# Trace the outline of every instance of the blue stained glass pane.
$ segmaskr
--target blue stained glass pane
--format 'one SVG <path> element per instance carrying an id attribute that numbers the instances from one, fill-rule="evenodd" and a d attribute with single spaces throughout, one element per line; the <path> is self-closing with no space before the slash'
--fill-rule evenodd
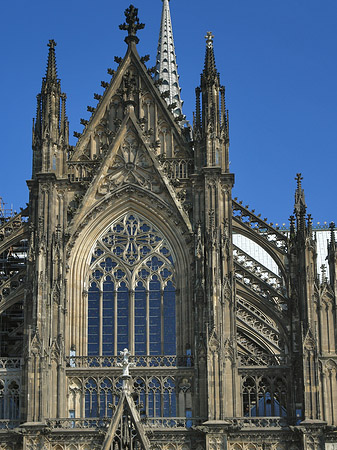
<path id="1" fill-rule="evenodd" d="M 168 379 L 165 384 L 164 389 L 165 389 L 163 397 L 164 405 L 164 417 L 175 417 L 176 415 L 176 402 L 175 385 L 174 381 L 172 379 Z"/>
<path id="2" fill-rule="evenodd" d="M 172 355 L 176 353 L 176 319 L 175 296 L 175 288 L 172 283 L 173 282 L 168 282 L 164 290 L 164 354 L 168 355 Z"/>
<path id="3" fill-rule="evenodd" d="M 117 292 L 117 352 L 129 347 L 129 293 L 125 283 L 121 283 L 121 285 Z"/>
<path id="4" fill-rule="evenodd" d="M 114 284 L 109 276 L 103 284 L 103 327 L 102 331 L 103 335 L 102 351 L 103 355 L 112 355 L 114 352 Z"/>
<path id="5" fill-rule="evenodd" d="M 99 321 L 100 313 L 99 309 L 100 293 L 99 289 L 96 283 L 92 283 L 89 289 L 88 296 L 88 355 L 99 355 Z"/>
<path id="6" fill-rule="evenodd" d="M 145 287 L 139 282 L 135 290 L 135 353 L 141 355 L 146 354 L 146 294 Z"/>
<path id="7" fill-rule="evenodd" d="M 99 417 L 111 417 L 112 415 L 112 408 L 108 406 L 113 403 L 112 389 L 112 385 L 110 381 L 111 380 L 105 379 L 101 382 L 100 387 L 100 403 L 99 407 L 100 411 Z"/>
<path id="8" fill-rule="evenodd" d="M 160 305 L 161 299 L 160 288 L 160 284 L 156 276 L 153 276 L 149 284 L 149 320 L 150 342 L 150 354 L 155 355 L 161 355 L 161 312 Z"/>
<path id="9" fill-rule="evenodd" d="M 96 382 L 92 379 L 89 379 L 86 385 L 85 400 L 85 416 L 88 417 L 98 417 L 98 403 L 97 386 Z"/>
<path id="10" fill-rule="evenodd" d="M 143 232 L 148 232 L 150 230 L 150 226 L 146 225 L 148 224 L 143 223 L 140 228 Z"/>

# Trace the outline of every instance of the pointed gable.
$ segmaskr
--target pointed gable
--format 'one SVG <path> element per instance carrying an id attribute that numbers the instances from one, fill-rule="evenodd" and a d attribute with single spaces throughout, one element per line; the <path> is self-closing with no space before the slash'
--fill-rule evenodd
<path id="1" fill-rule="evenodd" d="M 82 191 L 77 197 L 83 198 L 82 207 L 77 206 L 78 220 L 85 214 L 87 208 L 92 208 L 95 202 L 99 202 L 101 198 L 126 185 L 135 185 L 148 194 L 160 196 L 162 201 L 177 208 L 186 225 L 191 229 L 190 221 L 187 214 L 191 201 L 186 184 L 189 174 L 193 169 L 193 158 L 188 138 L 183 128 L 179 126 L 180 118 L 173 115 L 171 107 L 167 104 L 138 54 L 135 40 L 128 36 L 126 40 L 128 44 L 128 50 L 117 71 L 112 78 L 86 126 L 68 162 L 70 180 L 76 182 Z"/>
<path id="2" fill-rule="evenodd" d="M 118 448 L 133 448 L 141 450 L 150 450 L 150 443 L 146 435 L 145 431 L 141 422 L 140 417 L 133 400 L 129 393 L 124 391 L 120 399 L 105 437 L 102 447 L 103 450 L 108 450 Z"/>
<path id="3" fill-rule="evenodd" d="M 167 105 L 154 81 L 149 74 L 144 64 L 139 56 L 135 45 L 129 45 L 128 50 L 117 71 L 113 76 L 98 104 L 88 122 L 84 121 L 85 128 L 74 150 L 71 160 L 75 161 L 79 160 L 81 155 L 85 154 L 91 159 L 97 159 L 113 141 L 125 116 L 128 105 L 133 105 L 136 116 L 151 147 L 158 153 L 173 158 L 177 152 L 181 153 L 184 148 L 185 156 L 191 157 L 190 150 L 183 129 L 179 125 L 179 117 L 174 117 L 171 106 Z"/>

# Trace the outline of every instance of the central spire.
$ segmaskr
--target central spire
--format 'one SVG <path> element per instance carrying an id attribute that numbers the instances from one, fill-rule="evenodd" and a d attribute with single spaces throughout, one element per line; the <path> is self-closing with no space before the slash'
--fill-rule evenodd
<path id="1" fill-rule="evenodd" d="M 174 42 L 169 4 L 169 0 L 162 0 L 163 4 L 160 33 L 157 53 L 156 68 L 156 74 L 155 79 L 161 79 L 163 83 L 159 86 L 162 93 L 168 90 L 169 96 L 165 97 L 168 104 L 176 104 L 173 110 L 174 115 L 179 116 L 182 112 L 182 107 L 183 103 L 180 96 L 179 77 L 177 67 Z"/>

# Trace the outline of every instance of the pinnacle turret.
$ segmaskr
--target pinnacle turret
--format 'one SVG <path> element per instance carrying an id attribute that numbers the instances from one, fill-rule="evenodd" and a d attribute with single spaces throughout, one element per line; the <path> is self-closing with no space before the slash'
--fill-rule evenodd
<path id="1" fill-rule="evenodd" d="M 60 150 L 68 146 L 69 132 L 69 127 L 68 120 L 66 116 L 66 95 L 61 92 L 61 83 L 57 76 L 57 71 L 55 51 L 56 43 L 54 40 L 50 40 L 48 44 L 49 49 L 48 56 L 46 74 L 42 81 L 41 91 L 37 96 L 37 108 L 36 119 L 33 125 L 33 147 L 34 153 L 33 172 L 33 176 L 39 172 L 61 172 L 63 167 L 64 159 Z"/>
<path id="2" fill-rule="evenodd" d="M 205 57 L 204 70 L 202 75 L 202 79 L 204 79 L 208 81 L 218 81 L 219 76 L 217 71 L 216 68 L 213 43 L 214 36 L 211 32 L 207 32 L 206 37 L 205 35 L 206 43 L 206 52 Z"/>
<path id="3" fill-rule="evenodd" d="M 305 218 L 307 206 L 305 202 L 304 190 L 302 189 L 302 185 L 301 183 L 303 179 L 301 173 L 297 173 L 296 177 L 295 179 L 297 183 L 297 187 L 295 193 L 295 200 L 294 211 L 297 221 L 297 227 L 304 232 L 305 228 Z"/>
<path id="4" fill-rule="evenodd" d="M 166 102 L 171 105 L 174 104 L 173 113 L 176 117 L 182 114 L 183 101 L 181 99 L 179 82 L 178 67 L 176 62 L 176 58 L 171 19 L 169 4 L 169 0 L 162 0 L 163 2 L 162 14 L 160 32 L 157 55 L 156 66 L 156 73 L 155 78 L 156 80 L 161 79 L 162 83 L 160 87 L 161 92 L 168 92 L 169 95 L 166 98 Z"/>
<path id="5" fill-rule="evenodd" d="M 229 143 L 228 114 L 225 101 L 225 87 L 220 85 L 220 76 L 216 69 L 213 42 L 214 35 L 208 31 L 205 37 L 206 41 L 206 50 L 204 68 L 201 77 L 201 84 L 196 90 L 196 111 L 194 125 L 194 137 L 195 141 L 200 141 L 199 151 L 195 158 L 197 158 L 196 165 L 199 167 L 205 166 L 210 167 L 219 167 L 225 172 L 229 172 L 229 164 L 228 153 Z"/>

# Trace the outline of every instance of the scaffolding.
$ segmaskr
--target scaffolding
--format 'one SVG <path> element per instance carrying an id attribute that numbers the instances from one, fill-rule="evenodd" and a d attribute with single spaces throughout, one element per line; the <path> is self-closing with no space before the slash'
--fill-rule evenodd
<path id="1" fill-rule="evenodd" d="M 23 314 L 23 288 L 25 280 L 27 256 L 27 247 L 28 243 L 27 239 L 18 238 L 10 241 L 7 245 L 3 243 L 19 229 L 20 229 L 25 221 L 25 213 L 16 214 L 12 207 L 7 209 L 2 197 L 0 197 L 0 244 L 3 244 L 0 253 L 0 350 L 2 355 L 9 356 L 19 355 L 22 342 Z"/>
<path id="2" fill-rule="evenodd" d="M 13 209 L 12 205 L 11 208 L 5 208 L 6 203 L 3 202 L 3 199 L 0 195 L 0 226 L 2 225 L 11 218 L 14 217 L 15 213 L 13 210 Z"/>

